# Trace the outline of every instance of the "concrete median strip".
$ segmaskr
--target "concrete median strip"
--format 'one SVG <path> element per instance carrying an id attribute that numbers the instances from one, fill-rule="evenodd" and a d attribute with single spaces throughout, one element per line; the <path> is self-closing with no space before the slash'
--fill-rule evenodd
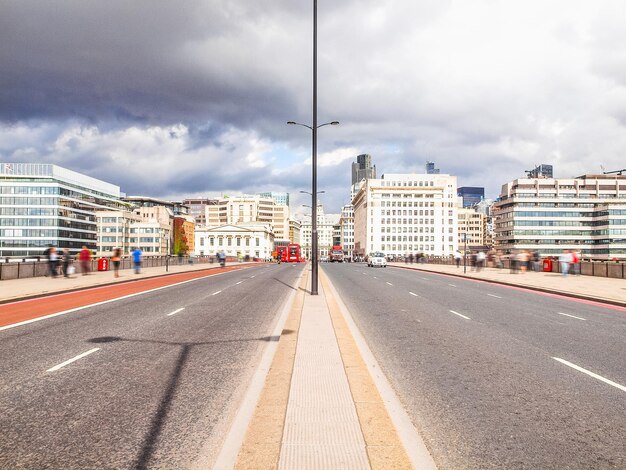
<path id="1" fill-rule="evenodd" d="M 297 293 L 284 326 L 273 361 L 267 376 L 263 390 L 257 403 L 256 408 L 237 458 L 234 468 L 243 469 L 276 468 L 279 462 L 282 439 L 291 383 L 305 292 L 308 275 L 304 275 L 302 279 Z"/>
<path id="2" fill-rule="evenodd" d="M 366 444 L 366 448 L 370 464 L 372 469 L 435 468 L 432 460 L 426 459 L 412 462 L 407 453 L 376 384 L 371 375 L 347 323 L 327 278 L 324 273 L 322 280 L 331 317 L 344 364 L 346 373 Z"/>

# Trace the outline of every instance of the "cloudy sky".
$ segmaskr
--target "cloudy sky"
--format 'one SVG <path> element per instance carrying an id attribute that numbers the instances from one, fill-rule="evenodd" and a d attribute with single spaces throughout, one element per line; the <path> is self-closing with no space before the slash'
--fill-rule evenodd
<path id="1" fill-rule="evenodd" d="M 51 162 L 117 184 L 128 194 L 172 198 L 289 190 L 293 208 L 307 202 L 298 190 L 311 190 L 310 130 L 285 124 L 288 119 L 311 124 L 312 0 L 203 0 L 175 1 L 0 0 L 0 162 Z M 380 173 L 423 172 L 425 161 L 434 161 L 442 172 L 458 175 L 459 185 L 486 186 L 487 196 L 496 197 L 502 183 L 518 177 L 538 163 L 554 164 L 557 178 L 626 168 L 626 4 L 621 0 L 343 0 L 318 0 L 319 123 L 338 119 L 342 125 L 320 128 L 318 186 L 327 212 L 336 212 L 348 201 L 351 163 L 359 153 L 370 153 Z"/>

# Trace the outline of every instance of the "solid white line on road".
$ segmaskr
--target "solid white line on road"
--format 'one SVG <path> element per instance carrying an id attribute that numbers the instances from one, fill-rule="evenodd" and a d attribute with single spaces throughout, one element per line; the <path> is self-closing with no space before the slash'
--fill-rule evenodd
<path id="1" fill-rule="evenodd" d="M 552 358 L 572 368 L 588 375 L 592 377 L 615 387 L 625 392 L 626 392 L 626 386 L 621 385 L 594 373 L 574 364 L 560 358 L 554 357 Z"/>
<path id="2" fill-rule="evenodd" d="M 393 286 L 393 284 L 389 282 L 386 282 L 386 284 L 389 284 L 387 285 Z"/>
<path id="3" fill-rule="evenodd" d="M 78 360 L 99 350 L 101 349 L 99 348 L 94 348 L 77 356 L 47 370 L 47 372 L 53 372 L 60 369 L 65 366 Z"/>
<path id="4" fill-rule="evenodd" d="M 450 313 L 452 313 L 461 317 L 467 320 L 470 320 L 470 318 L 464 315 L 452 310 L 450 310 Z"/>
<path id="5" fill-rule="evenodd" d="M 184 310 L 184 306 L 183 308 L 180 308 L 172 312 L 167 314 L 167 316 L 171 316 L 176 314 L 177 313 L 182 312 L 180 311 Z"/>
<path id="6" fill-rule="evenodd" d="M 456 285 L 452 284 L 447 284 L 452 287 L 458 287 Z"/>
<path id="7" fill-rule="evenodd" d="M 562 315 L 566 316 L 580 320 L 586 321 L 586 319 L 581 317 L 575 316 L 573 315 L 560 312 L 558 312 L 556 313 Z"/>
<path id="8" fill-rule="evenodd" d="M 414 296 L 419 297 L 419 295 L 415 293 L 409 291 L 409 295 L 410 294 Z"/>
<path id="9" fill-rule="evenodd" d="M 242 283 L 244 281 L 240 281 L 235 284 L 238 285 Z"/>
<path id="10" fill-rule="evenodd" d="M 492 294 L 487 293 L 489 294 L 486 295 L 493 297 L 501 299 L 502 297 Z"/>
<path id="11" fill-rule="evenodd" d="M 213 296 L 218 294 L 222 292 L 222 290 L 218 290 L 220 291 L 217 291 L 211 294 Z"/>
<path id="12" fill-rule="evenodd" d="M 119 297 L 103 301 L 77 307 L 59 312 L 54 313 L 12 324 L 0 327 L 0 331 L 17 327 L 36 322 L 78 311 L 105 304 L 118 301 L 123 300 L 137 296 L 142 295 L 169 288 L 201 280 L 218 275 L 225 274 L 225 273 L 218 272 L 196 278 L 183 281 L 139 292 L 134 293 Z M 107 288 L 102 286 L 95 286 L 93 290 Z M 36 299 L 31 299 L 24 301 L 17 301 L 14 303 L 29 302 Z M 67 293 L 57 294 L 60 295 L 67 295 Z M 84 291 L 91 290 L 93 289 L 87 289 Z"/>

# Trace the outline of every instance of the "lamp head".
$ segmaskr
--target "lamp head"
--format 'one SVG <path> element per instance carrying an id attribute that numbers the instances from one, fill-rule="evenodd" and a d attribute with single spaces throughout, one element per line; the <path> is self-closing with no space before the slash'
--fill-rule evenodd
<path id="1" fill-rule="evenodd" d="M 297 123 L 294 121 L 288 121 L 287 124 L 290 125 L 294 125 Z"/>

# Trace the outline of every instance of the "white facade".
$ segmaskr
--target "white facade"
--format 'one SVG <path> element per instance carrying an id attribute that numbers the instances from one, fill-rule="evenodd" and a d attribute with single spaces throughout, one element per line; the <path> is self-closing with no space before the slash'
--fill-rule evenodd
<path id="1" fill-rule="evenodd" d="M 364 256 L 373 251 L 380 251 L 389 256 L 403 256 L 413 253 L 423 253 L 427 255 L 446 256 L 453 254 L 458 247 L 457 184 L 457 177 L 444 174 L 386 174 L 380 179 L 364 180 L 352 201 L 354 209 L 354 255 Z"/>
<path id="2" fill-rule="evenodd" d="M 354 249 L 354 212 L 352 204 L 349 204 L 342 207 L 341 212 L 340 224 L 341 228 L 341 243 L 344 253 L 347 258 L 352 258 Z"/>
<path id="3" fill-rule="evenodd" d="M 496 247 L 506 252 L 513 250 L 539 251 L 540 255 L 557 255 L 565 249 L 579 251 L 583 256 L 595 259 L 626 259 L 626 175 L 585 175 L 572 179 L 534 178 L 518 179 L 503 185 L 499 199 L 495 202 L 492 209 L 495 223 Z"/>
<path id="4" fill-rule="evenodd" d="M 339 223 L 340 214 L 325 214 L 322 203 L 318 203 L 317 212 L 318 249 L 319 257 L 329 257 L 333 244 L 333 234 L 334 226 Z M 301 222 L 301 246 L 302 254 L 306 259 L 311 259 L 312 243 L 312 224 L 311 217 L 307 216 Z"/>
<path id="5" fill-rule="evenodd" d="M 122 210 L 129 206 L 120 200 L 120 191 L 119 187 L 67 169 L 50 164 L 28 163 L 0 163 L 0 256 L 25 256 L 42 255 L 47 245 L 56 245 L 59 249 L 68 248 L 72 254 L 76 254 L 85 246 L 91 250 L 96 251 L 98 235 L 96 217 L 96 210 Z"/>
<path id="6" fill-rule="evenodd" d="M 215 204 L 207 205 L 205 209 L 206 211 L 206 223 L 208 227 L 213 227 L 223 225 L 236 225 L 253 223 L 262 224 L 271 224 L 276 240 L 289 240 L 289 207 L 285 205 L 278 205 L 272 197 L 264 197 L 257 195 L 241 195 L 232 197 L 224 197 L 217 200 Z"/>
<path id="7" fill-rule="evenodd" d="M 271 258 L 274 242 L 274 235 L 270 224 L 241 224 L 236 226 L 227 224 L 222 226 L 214 227 L 197 228 L 195 232 L 195 254 L 199 256 L 212 255 L 222 251 L 228 256 L 236 256 L 240 253 L 241 255 L 264 259 Z"/>

